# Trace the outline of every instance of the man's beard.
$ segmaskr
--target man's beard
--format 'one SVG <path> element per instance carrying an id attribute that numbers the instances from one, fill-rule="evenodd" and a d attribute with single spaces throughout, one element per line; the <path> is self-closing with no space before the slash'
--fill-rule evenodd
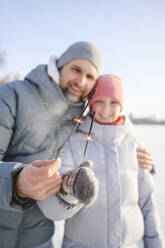
<path id="1" fill-rule="evenodd" d="M 83 99 L 82 100 L 81 96 L 77 96 L 72 94 L 67 90 L 69 89 L 64 89 L 62 90 L 65 97 L 68 101 L 75 103 L 81 102 Z"/>

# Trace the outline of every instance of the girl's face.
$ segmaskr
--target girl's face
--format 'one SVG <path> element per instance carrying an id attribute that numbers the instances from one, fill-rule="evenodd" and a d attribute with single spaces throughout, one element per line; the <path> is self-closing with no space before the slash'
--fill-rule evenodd
<path id="1" fill-rule="evenodd" d="M 110 97 L 103 97 L 105 98 L 100 98 L 95 101 L 92 108 L 92 112 L 96 111 L 95 112 L 95 120 L 96 120 L 101 123 L 111 123 L 117 120 L 120 115 L 121 109 L 121 107 L 119 103 L 114 99 Z"/>

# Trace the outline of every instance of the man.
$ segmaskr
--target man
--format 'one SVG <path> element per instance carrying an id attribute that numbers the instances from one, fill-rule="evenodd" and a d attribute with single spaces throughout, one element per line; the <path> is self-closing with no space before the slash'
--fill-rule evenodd
<path id="1" fill-rule="evenodd" d="M 74 125 L 73 119 L 81 114 L 84 106 L 84 101 L 91 90 L 100 74 L 102 67 L 102 60 L 99 51 L 93 44 L 85 42 L 77 42 L 71 46 L 61 55 L 56 64 L 60 74 L 60 85 L 55 83 L 51 65 L 40 65 L 28 74 L 23 81 L 15 81 L 4 85 L 0 87 L 0 107 L 1 111 L 0 118 L 0 158 L 2 162 L 0 164 L 0 243 L 2 248 L 32 248 L 51 247 L 50 240 L 54 232 L 54 224 L 42 214 L 36 203 L 36 200 L 42 200 L 60 189 L 61 178 L 58 172 L 61 162 L 59 158 L 55 159 L 58 155 L 59 148 L 64 144 L 72 131 Z M 150 156 L 148 162 L 150 163 Z"/>

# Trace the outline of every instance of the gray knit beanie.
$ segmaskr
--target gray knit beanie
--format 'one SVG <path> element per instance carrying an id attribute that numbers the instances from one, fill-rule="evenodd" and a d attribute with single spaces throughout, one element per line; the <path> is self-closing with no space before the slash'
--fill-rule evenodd
<path id="1" fill-rule="evenodd" d="M 60 57 L 57 62 L 57 68 L 59 69 L 65 65 L 66 64 L 75 59 L 81 58 L 89 60 L 96 68 L 98 72 L 98 76 L 100 75 L 103 67 L 103 61 L 101 55 L 99 51 L 92 43 L 86 42 L 80 41 L 82 42 L 77 42 L 71 45 Z"/>

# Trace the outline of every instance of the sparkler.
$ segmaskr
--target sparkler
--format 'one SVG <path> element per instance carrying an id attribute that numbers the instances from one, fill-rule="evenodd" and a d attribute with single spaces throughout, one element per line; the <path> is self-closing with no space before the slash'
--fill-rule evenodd
<path id="1" fill-rule="evenodd" d="M 90 97 L 89 98 L 89 99 L 81 114 L 81 116 L 79 117 L 74 118 L 74 120 L 76 123 L 72 131 L 65 142 L 64 143 L 58 150 L 57 156 L 58 156 L 64 146 L 76 131 L 81 123 L 83 123 L 82 116 L 83 118 L 83 115 L 89 104 L 92 99 L 92 98 L 96 91 L 96 89 L 94 89 Z"/>
<path id="2" fill-rule="evenodd" d="M 91 94 L 87 103 L 80 117 L 81 119 L 83 115 L 89 104 L 92 99 L 92 98 L 94 95 L 96 91 L 96 87 Z"/>
<path id="3" fill-rule="evenodd" d="M 87 137 L 87 139 L 84 151 L 84 157 L 86 153 L 89 140 L 91 140 L 91 132 L 92 128 L 95 115 L 95 110 L 92 115 L 92 118 L 90 127 Z"/>

